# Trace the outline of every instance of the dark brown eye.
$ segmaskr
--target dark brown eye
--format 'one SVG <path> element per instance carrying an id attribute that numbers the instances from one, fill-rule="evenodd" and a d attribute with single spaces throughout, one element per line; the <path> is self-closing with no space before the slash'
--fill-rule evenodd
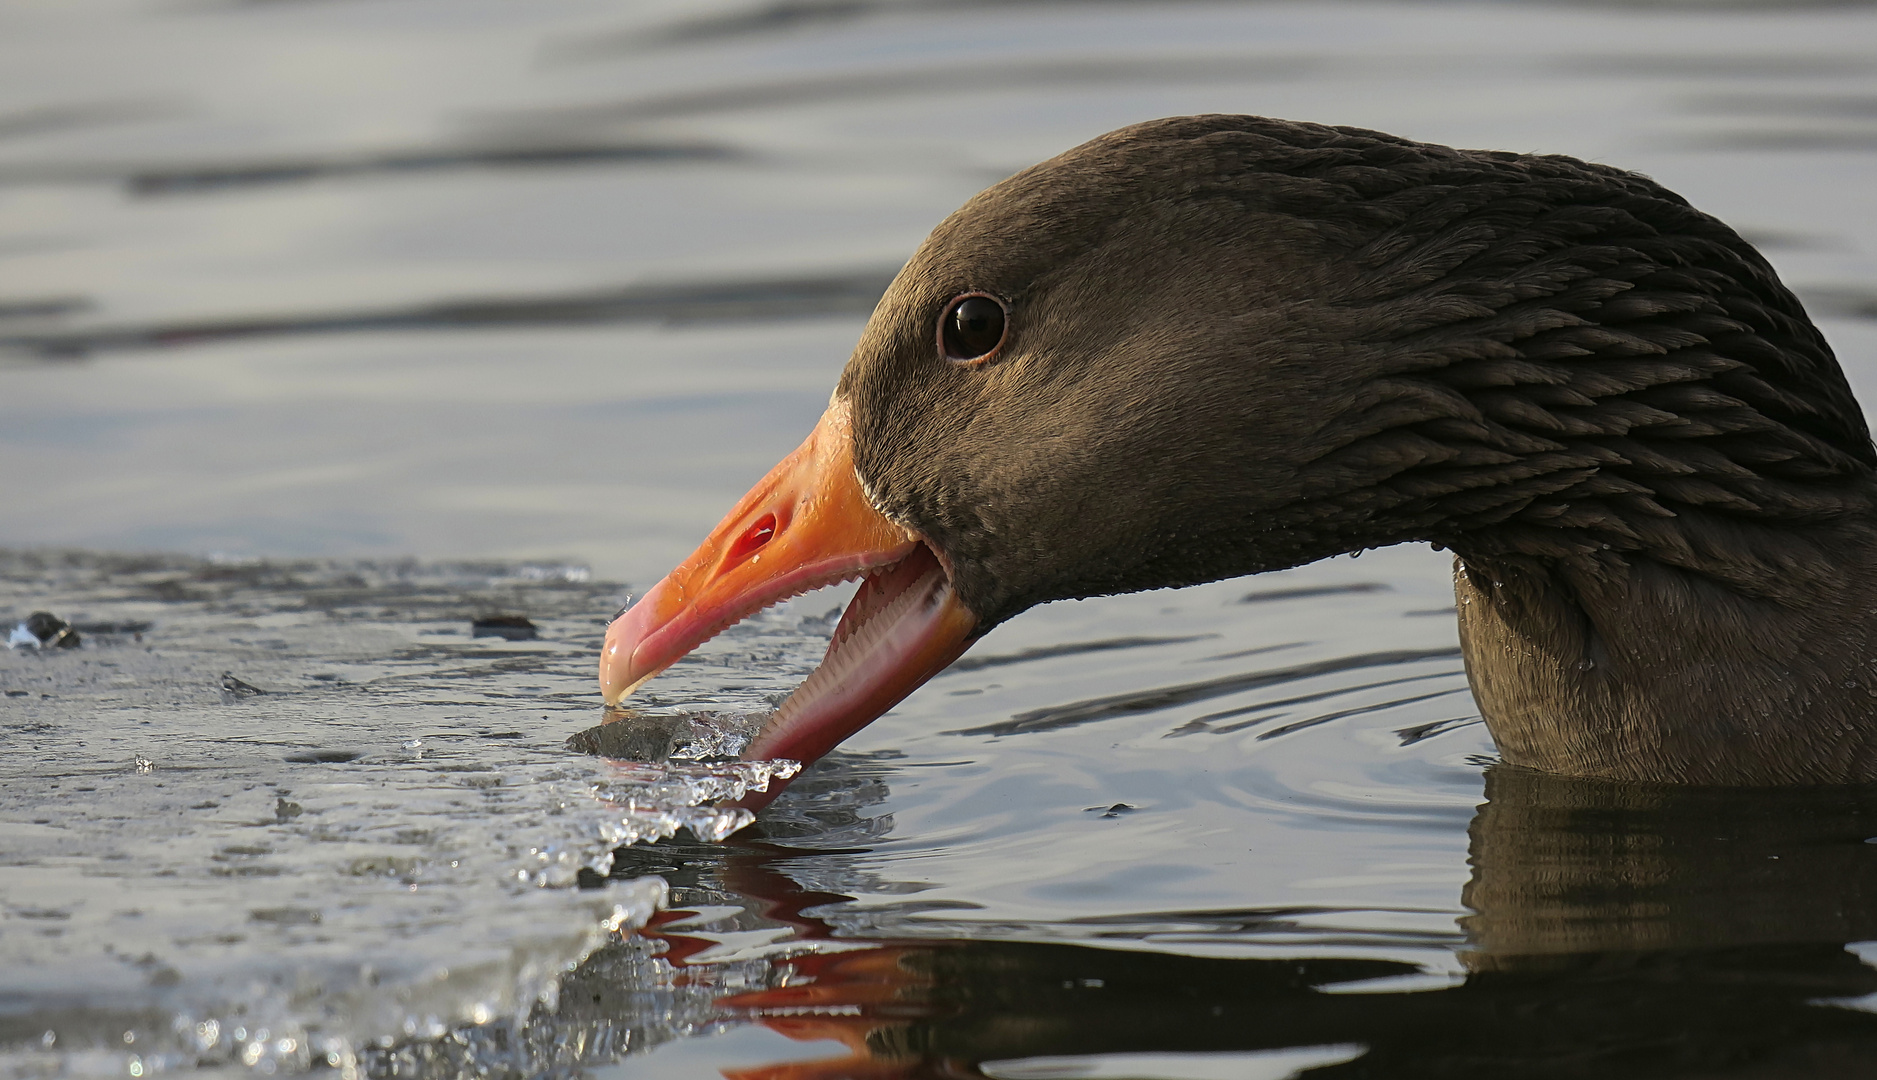
<path id="1" fill-rule="evenodd" d="M 1002 304 L 993 298 L 982 295 L 971 295 L 955 300 L 941 319 L 941 340 L 944 353 L 950 360 L 963 361 L 979 359 L 993 352 L 1002 343 L 1006 327 L 1006 313 Z"/>

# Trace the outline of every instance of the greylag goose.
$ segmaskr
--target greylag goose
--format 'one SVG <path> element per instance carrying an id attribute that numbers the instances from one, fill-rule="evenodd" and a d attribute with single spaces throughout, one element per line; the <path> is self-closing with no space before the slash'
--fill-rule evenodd
<path id="1" fill-rule="evenodd" d="M 1127 126 L 1019 173 L 976 196 L 934 229 L 881 299 L 814 433 L 744 498 L 695 552 L 608 628 L 600 679 L 609 706 L 726 627 L 787 596 L 862 577 L 823 662 L 749 744 L 745 757 L 815 759 L 902 699 L 999 623 L 1047 601 L 1191 585 L 1412 541 L 1453 551 L 1461 641 L 1472 692 L 1505 762 L 1575 776 L 1689 784 L 1758 785 L 1877 781 L 1877 548 L 1872 445 L 1865 419 L 1826 341 L 1762 256 L 1733 230 L 1642 175 L 1566 157 L 1452 149 L 1363 130 L 1244 116 L 1193 116 Z"/>

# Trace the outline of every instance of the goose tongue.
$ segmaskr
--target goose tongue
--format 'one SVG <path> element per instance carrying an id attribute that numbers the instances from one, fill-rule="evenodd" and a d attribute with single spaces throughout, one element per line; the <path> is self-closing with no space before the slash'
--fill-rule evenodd
<path id="1" fill-rule="evenodd" d="M 866 500 L 853 466 L 847 405 L 837 399 L 805 442 L 751 489 L 695 552 L 610 625 L 599 664 L 605 702 L 611 706 L 723 629 L 768 606 L 814 589 L 859 577 L 867 579 L 849 604 L 821 666 L 785 702 L 745 750 L 744 756 L 814 761 L 949 665 L 974 639 L 977 619 L 957 598 L 937 557 L 917 536 L 887 520 Z M 761 806 L 777 793 L 773 790 L 746 797 L 744 805 Z"/>

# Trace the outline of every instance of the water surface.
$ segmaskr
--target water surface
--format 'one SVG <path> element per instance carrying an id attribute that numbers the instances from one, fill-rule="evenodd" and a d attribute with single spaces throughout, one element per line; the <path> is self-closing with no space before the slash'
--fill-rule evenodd
<path id="1" fill-rule="evenodd" d="M 652 768 L 595 756 L 593 660 L 607 618 L 678 559 L 813 424 L 878 291 L 933 223 L 984 184 L 1114 126 L 1159 115 L 1228 110 L 1360 125 L 1457 145 L 1568 153 L 1646 171 L 1752 237 L 1807 300 L 1866 401 L 1877 401 L 1877 13 L 1865 5 L 645 3 L 380 0 L 121 3 L 0 9 L 0 546 L 0 625 L 45 609 L 79 625 L 85 647 L 0 653 L 0 1069 L 14 1075 L 306 1070 L 371 1075 L 1201 1077 L 1862 1076 L 1877 1045 L 1875 795 L 1862 789 L 1751 795 L 1553 781 L 1497 767 L 1459 667 L 1446 556 L 1410 547 L 1197 589 L 1051 606 L 1019 618 L 801 779 L 753 826 L 718 844 L 671 832 L 688 805 L 750 780 L 712 755 L 815 664 L 841 596 L 808 596 L 742 625 L 650 685 L 622 726 Z M 476 618 L 526 616 L 533 640 L 471 636 Z M 740 822 L 692 815 L 707 835 Z"/>

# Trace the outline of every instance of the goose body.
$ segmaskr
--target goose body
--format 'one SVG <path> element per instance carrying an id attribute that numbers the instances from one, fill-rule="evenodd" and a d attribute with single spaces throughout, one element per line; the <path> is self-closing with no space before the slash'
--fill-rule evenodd
<path id="1" fill-rule="evenodd" d="M 884 295 L 812 437 L 741 502 L 696 553 L 611 626 L 600 669 L 609 705 L 729 623 L 794 593 L 865 576 L 823 663 L 745 753 L 813 759 L 894 704 L 998 623 L 1049 600 L 1198 584 L 1400 542 L 1429 542 L 1454 551 L 1460 631 L 1470 683 L 1504 761 L 1568 775 L 1678 783 L 1753 785 L 1877 781 L 1877 459 L 1863 415 L 1827 343 L 1763 258 L 1731 229 L 1643 176 L 1570 158 L 1448 149 L 1368 131 L 1241 116 L 1203 116 L 1147 122 L 1103 136 L 987 189 L 938 226 Z"/>

